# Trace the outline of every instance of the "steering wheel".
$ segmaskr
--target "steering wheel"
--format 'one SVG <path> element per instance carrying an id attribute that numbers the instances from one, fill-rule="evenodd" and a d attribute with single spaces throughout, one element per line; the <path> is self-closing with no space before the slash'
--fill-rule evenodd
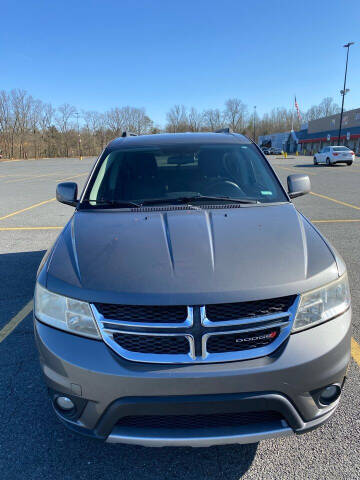
<path id="1" fill-rule="evenodd" d="M 208 186 L 206 190 L 206 194 L 217 194 L 223 196 L 236 197 L 240 196 L 244 196 L 244 192 L 235 182 L 228 180 L 219 180 Z"/>

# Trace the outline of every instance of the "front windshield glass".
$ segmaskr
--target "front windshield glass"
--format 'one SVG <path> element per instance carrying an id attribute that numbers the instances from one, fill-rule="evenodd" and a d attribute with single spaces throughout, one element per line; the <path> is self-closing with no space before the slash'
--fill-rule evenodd
<path id="1" fill-rule="evenodd" d="M 126 205 L 126 201 L 138 204 L 154 202 L 171 203 L 180 199 L 205 196 L 222 197 L 221 202 L 226 202 L 227 198 L 246 200 L 250 203 L 267 203 L 288 201 L 276 177 L 254 145 L 250 144 L 226 144 L 200 145 L 179 144 L 168 146 L 120 149 L 109 153 L 98 165 L 93 174 L 83 200 L 89 206 L 98 206 L 118 202 L 117 207 L 135 206 L 130 204 Z M 195 198 L 200 203 L 202 198 Z"/>

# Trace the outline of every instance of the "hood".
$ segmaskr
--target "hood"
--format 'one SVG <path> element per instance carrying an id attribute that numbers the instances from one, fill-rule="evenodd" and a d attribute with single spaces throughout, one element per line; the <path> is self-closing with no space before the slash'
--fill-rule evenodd
<path id="1" fill-rule="evenodd" d="M 244 206 L 231 208 L 138 212 L 108 210 L 77 211 L 58 239 L 47 266 L 47 288 L 58 293 L 93 302 L 107 302 L 131 304 L 200 304 L 243 301 L 297 294 L 324 284 L 338 277 L 338 269 L 332 251 L 319 233 L 290 203 L 278 205 L 260 206 Z"/>

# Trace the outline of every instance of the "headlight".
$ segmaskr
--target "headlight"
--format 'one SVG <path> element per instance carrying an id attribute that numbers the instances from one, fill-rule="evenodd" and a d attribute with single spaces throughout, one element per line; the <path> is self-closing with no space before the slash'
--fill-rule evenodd
<path id="1" fill-rule="evenodd" d="M 347 275 L 346 273 L 342 277 L 320 288 L 301 295 L 301 296 L 292 331 L 295 332 L 308 328 L 326 321 L 339 315 L 346 311 L 349 307 L 351 302 L 350 293 Z"/>
<path id="2" fill-rule="evenodd" d="M 85 302 L 77 300 L 53 293 L 36 283 L 35 294 L 35 305 L 34 309 L 35 315 L 42 322 L 68 332 L 92 338 L 100 338 L 98 330 L 89 304 Z"/>

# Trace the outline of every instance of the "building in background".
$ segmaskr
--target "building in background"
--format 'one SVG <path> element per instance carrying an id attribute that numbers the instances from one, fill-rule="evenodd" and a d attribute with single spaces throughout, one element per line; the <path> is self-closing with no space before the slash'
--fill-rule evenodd
<path id="1" fill-rule="evenodd" d="M 330 116 L 310 121 L 298 131 L 285 132 L 268 135 L 259 136 L 259 145 L 263 146 L 280 148 L 284 151 L 291 153 L 298 152 L 311 155 L 319 151 L 325 146 L 334 145 L 338 145 L 338 135 L 340 118 L 340 114 L 336 114 Z M 356 154 L 360 154 L 360 108 L 344 112 L 343 117 L 340 141 L 340 145 L 344 145 L 353 150 Z"/>
<path id="2" fill-rule="evenodd" d="M 258 141 L 259 146 L 264 147 L 269 147 L 267 148 L 273 147 L 278 148 L 289 153 L 294 153 L 298 148 L 298 139 L 296 135 L 296 132 L 292 131 L 278 133 L 272 134 L 259 136 Z"/>

